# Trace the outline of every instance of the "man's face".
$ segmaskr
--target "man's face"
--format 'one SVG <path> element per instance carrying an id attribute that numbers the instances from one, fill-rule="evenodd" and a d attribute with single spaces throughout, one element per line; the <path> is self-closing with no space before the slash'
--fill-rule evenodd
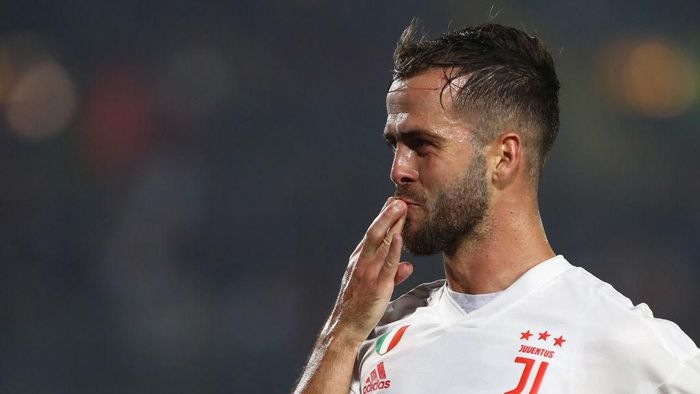
<path id="1" fill-rule="evenodd" d="M 403 232 L 404 246 L 415 255 L 426 255 L 441 252 L 451 253 L 455 250 L 460 240 L 471 235 L 478 224 L 482 222 L 489 205 L 489 196 L 484 155 L 472 144 L 471 125 L 453 109 L 453 90 L 449 87 L 442 91 L 446 79 L 442 69 L 434 69 L 405 80 L 393 82 L 387 95 L 387 122 L 384 133 L 385 137 L 394 147 L 394 159 L 390 176 L 396 187 L 396 196 L 408 203 L 408 213 Z M 442 92 L 442 106 L 440 101 Z"/>

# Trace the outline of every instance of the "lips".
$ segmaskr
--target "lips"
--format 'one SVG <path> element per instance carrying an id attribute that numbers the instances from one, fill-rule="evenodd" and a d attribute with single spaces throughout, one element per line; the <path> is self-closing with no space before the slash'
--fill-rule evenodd
<path id="1" fill-rule="evenodd" d="M 410 199 L 405 197 L 399 196 L 397 196 L 397 198 L 403 201 L 409 206 L 418 206 L 421 204 L 419 204 L 413 200 Z"/>

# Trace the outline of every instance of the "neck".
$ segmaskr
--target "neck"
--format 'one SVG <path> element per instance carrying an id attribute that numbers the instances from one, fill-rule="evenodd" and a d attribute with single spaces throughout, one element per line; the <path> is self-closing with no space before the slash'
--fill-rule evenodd
<path id="1" fill-rule="evenodd" d="M 446 278 L 451 289 L 461 293 L 478 294 L 492 293 L 506 289 L 529 269 L 555 255 L 547 239 L 536 202 L 525 202 L 521 200 L 510 203 L 492 206 L 488 214 L 472 233 L 465 236 L 453 250 L 443 255 Z"/>

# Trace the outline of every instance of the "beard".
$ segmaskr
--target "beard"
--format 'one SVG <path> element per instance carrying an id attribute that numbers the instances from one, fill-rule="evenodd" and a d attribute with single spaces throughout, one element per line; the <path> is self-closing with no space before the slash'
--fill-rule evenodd
<path id="1" fill-rule="evenodd" d="M 486 177 L 485 155 L 477 153 L 473 158 L 464 177 L 449 185 L 445 189 L 441 190 L 433 202 L 429 202 L 424 194 L 419 191 L 401 187 L 397 188 L 396 195 L 400 197 L 406 197 L 415 200 L 426 213 L 426 218 L 421 221 L 408 215 L 402 234 L 405 249 L 416 255 L 430 255 L 440 252 L 453 254 L 462 239 L 472 236 L 477 226 L 482 223 L 487 211 L 490 199 Z"/>

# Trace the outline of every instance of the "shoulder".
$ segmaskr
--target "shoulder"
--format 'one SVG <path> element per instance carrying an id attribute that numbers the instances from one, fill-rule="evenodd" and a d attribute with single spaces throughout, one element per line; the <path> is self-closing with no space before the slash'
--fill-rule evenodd
<path id="1" fill-rule="evenodd" d="M 678 365 L 667 380 L 657 388 L 657 392 L 670 393 L 691 393 L 700 391 L 700 353 L 694 357 Z"/>
<path id="2" fill-rule="evenodd" d="M 668 387 L 667 392 L 687 392 L 674 389 L 688 386 L 698 388 L 697 383 L 700 378 L 700 348 L 673 322 L 655 317 L 650 308 L 644 303 L 636 304 L 608 283 L 600 279 L 581 267 L 571 266 L 554 279 L 550 281 L 531 295 L 528 309 L 537 314 L 538 319 L 565 333 L 568 347 L 559 354 L 567 354 L 574 365 L 587 366 L 577 370 L 574 379 L 580 387 L 590 388 L 589 392 L 595 392 L 598 385 L 603 384 L 620 389 L 624 387 L 631 392 L 656 392 L 655 388 Z"/>
<path id="3" fill-rule="evenodd" d="M 582 292 L 578 296 L 586 296 L 585 307 L 583 311 L 586 316 L 599 318 L 608 323 L 613 332 L 617 332 L 628 337 L 632 333 L 658 341 L 670 352 L 682 358 L 689 358 L 696 355 L 698 349 L 690 338 L 674 323 L 668 320 L 656 318 L 647 304 L 643 303 L 635 304 L 628 298 L 613 287 L 582 268 L 577 267 L 569 272 L 572 282 L 578 282 L 584 286 L 569 286 L 570 290 Z"/>
<path id="4" fill-rule="evenodd" d="M 677 376 L 683 381 L 687 381 L 687 376 L 700 377 L 700 350 L 692 340 L 674 323 L 668 320 L 656 318 L 646 303 L 635 304 L 612 286 L 580 267 L 575 267 L 564 274 L 558 284 L 560 295 L 577 309 L 574 323 L 578 329 L 578 338 L 582 341 L 581 355 L 585 362 L 608 367 L 612 371 L 625 369 L 630 378 L 634 377 L 639 381 L 644 380 L 646 374 L 652 373 L 662 382 Z"/>

